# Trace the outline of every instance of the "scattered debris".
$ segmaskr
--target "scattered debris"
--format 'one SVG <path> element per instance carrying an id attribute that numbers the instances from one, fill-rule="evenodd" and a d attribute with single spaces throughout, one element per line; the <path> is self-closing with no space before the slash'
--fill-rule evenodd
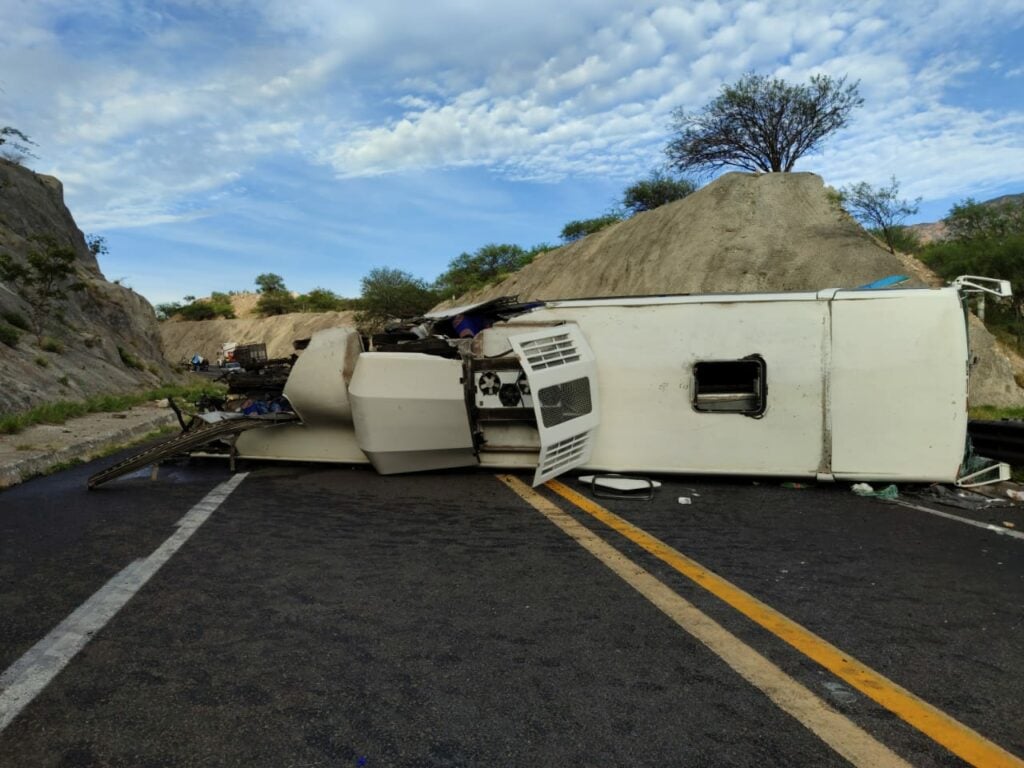
<path id="1" fill-rule="evenodd" d="M 1011 501 L 1001 496 L 988 495 L 984 489 L 968 490 L 960 488 L 953 488 L 940 484 L 934 484 L 911 494 L 921 500 L 955 508 L 970 510 L 981 510 L 996 507 L 1008 507 L 1012 505 Z M 1010 491 L 1006 491 L 1007 495 L 1014 499 Z"/>
<path id="2" fill-rule="evenodd" d="M 692 503 L 691 497 L 683 497 L 678 497 L 678 503 L 682 505 L 688 505 Z"/>
<path id="3" fill-rule="evenodd" d="M 782 488 L 795 489 L 806 489 L 810 487 L 810 485 L 805 483 L 795 482 L 786 482 L 782 483 Z"/>
<path id="4" fill-rule="evenodd" d="M 887 500 L 892 500 L 898 498 L 899 494 L 897 485 L 891 484 L 877 491 L 870 485 L 866 483 L 858 483 L 852 486 L 851 490 L 856 494 L 863 497 L 869 497 Z"/>
<path id="5" fill-rule="evenodd" d="M 841 683 L 834 681 L 826 681 L 823 684 L 832 699 L 840 704 L 848 705 L 856 703 L 858 699 L 857 694 Z"/>
<path id="6" fill-rule="evenodd" d="M 585 475 L 578 478 L 581 483 L 588 484 L 596 497 L 613 498 L 640 498 L 648 501 L 653 498 L 654 489 L 661 487 L 661 482 L 642 477 L 629 476 L 614 474 L 604 475 Z"/>

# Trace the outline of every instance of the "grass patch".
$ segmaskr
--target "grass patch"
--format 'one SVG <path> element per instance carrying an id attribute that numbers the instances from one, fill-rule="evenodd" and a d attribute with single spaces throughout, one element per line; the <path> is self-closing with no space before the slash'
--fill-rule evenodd
<path id="1" fill-rule="evenodd" d="M 969 408 L 969 418 L 979 420 L 1000 420 L 1004 419 L 1019 420 L 1024 420 L 1024 407 L 977 406 Z"/>
<path id="2" fill-rule="evenodd" d="M 117 348 L 118 353 L 123 364 L 127 367 L 138 370 L 145 370 L 145 367 L 143 363 L 129 351 L 119 345 Z"/>
<path id="3" fill-rule="evenodd" d="M 31 330 L 28 320 L 24 316 L 17 312 L 13 311 L 0 312 L 0 317 L 9 324 L 24 331 L 28 331 Z"/>
<path id="4" fill-rule="evenodd" d="M 15 347 L 18 343 L 21 334 L 20 333 L 17 328 L 4 322 L 0 322 L 0 342 L 10 347 Z"/>
<path id="5" fill-rule="evenodd" d="M 34 360 L 35 364 L 39 366 L 44 368 L 48 367 L 50 363 L 46 358 L 41 356 L 37 356 Z"/>
<path id="6" fill-rule="evenodd" d="M 63 344 L 59 341 L 50 337 L 44 337 L 40 344 L 40 348 L 44 351 L 59 354 L 63 353 L 65 348 Z"/>
<path id="7" fill-rule="evenodd" d="M 167 385 L 159 388 L 136 393 L 96 396 L 83 401 L 58 401 L 41 405 L 27 411 L 0 417 L 0 434 L 16 434 L 35 424 L 62 424 L 70 419 L 83 416 L 91 413 L 123 411 L 150 401 L 172 397 L 192 402 L 204 395 L 223 396 L 226 392 L 226 387 L 210 382 L 202 382 L 185 386 Z"/>

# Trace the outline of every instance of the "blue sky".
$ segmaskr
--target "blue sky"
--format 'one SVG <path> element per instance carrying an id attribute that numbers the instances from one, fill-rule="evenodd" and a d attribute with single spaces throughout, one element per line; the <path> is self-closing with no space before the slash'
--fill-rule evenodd
<path id="1" fill-rule="evenodd" d="M 223 290 L 252 289 L 256 274 L 276 271 L 294 291 L 323 286 L 343 295 L 358 295 L 360 278 L 376 266 L 398 267 L 430 281 L 457 255 L 491 242 L 555 243 L 566 221 L 600 215 L 614 205 L 624 186 L 662 164 L 672 108 L 697 109 L 748 70 L 802 82 L 816 72 L 858 80 L 865 103 L 846 128 L 796 165 L 838 187 L 863 180 L 878 185 L 896 175 L 907 198 L 923 197 L 918 221 L 936 220 L 967 195 L 982 199 L 1024 190 L 1024 0 L 864 2 L 644 2 L 581 0 L 503 2 L 348 0 L 121 2 L 114 0 L 0 0 L 0 125 L 14 125 L 39 143 L 30 168 L 62 178 L 67 203 L 83 231 L 106 236 L 110 249 L 100 267 L 156 303 Z"/>

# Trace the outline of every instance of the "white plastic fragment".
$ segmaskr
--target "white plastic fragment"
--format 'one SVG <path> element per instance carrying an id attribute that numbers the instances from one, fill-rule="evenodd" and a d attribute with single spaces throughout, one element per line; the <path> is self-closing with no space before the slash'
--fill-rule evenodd
<path id="1" fill-rule="evenodd" d="M 873 487 L 867 483 L 857 483 L 852 486 L 851 490 L 855 493 L 859 495 L 863 495 L 873 493 L 874 491 Z"/>
<path id="2" fill-rule="evenodd" d="M 633 478 L 602 476 L 597 476 L 596 480 L 594 475 L 585 475 L 578 478 L 580 482 L 588 485 L 592 484 L 604 488 L 622 492 L 644 490 L 650 488 L 657 488 L 661 487 L 661 481 Z"/>
<path id="3" fill-rule="evenodd" d="M 692 498 L 683 496 L 678 498 L 678 503 L 682 505 L 688 505 L 692 503 L 691 499 Z"/>

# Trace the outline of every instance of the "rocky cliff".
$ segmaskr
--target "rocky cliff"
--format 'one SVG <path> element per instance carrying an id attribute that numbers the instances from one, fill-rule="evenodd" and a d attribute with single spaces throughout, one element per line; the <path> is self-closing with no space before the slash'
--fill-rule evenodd
<path id="1" fill-rule="evenodd" d="M 33 237 L 51 237 L 57 245 L 70 247 L 75 255 L 75 279 L 83 288 L 68 293 L 68 297 L 54 308 L 44 330 L 46 342 L 42 345 L 30 330 L 22 329 L 30 315 L 30 305 L 16 283 L 0 281 L 0 321 L 6 342 L 0 341 L 0 414 L 16 412 L 52 400 L 80 400 L 93 395 L 124 392 L 154 386 L 175 376 L 163 355 L 158 327 L 153 308 L 146 299 L 127 288 L 107 281 L 63 200 L 63 190 L 60 181 L 0 159 L 0 251 L 22 264 L 31 251 L 42 247 Z"/>

